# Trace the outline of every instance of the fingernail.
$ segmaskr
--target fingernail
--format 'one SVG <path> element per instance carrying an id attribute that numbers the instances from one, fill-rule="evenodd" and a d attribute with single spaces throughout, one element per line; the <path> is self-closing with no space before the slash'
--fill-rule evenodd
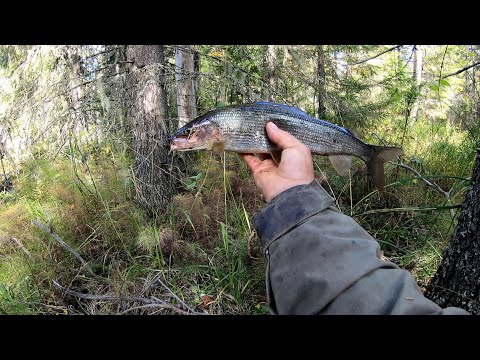
<path id="1" fill-rule="evenodd" d="M 278 128 L 272 121 L 270 127 L 274 130 L 278 129 Z"/>

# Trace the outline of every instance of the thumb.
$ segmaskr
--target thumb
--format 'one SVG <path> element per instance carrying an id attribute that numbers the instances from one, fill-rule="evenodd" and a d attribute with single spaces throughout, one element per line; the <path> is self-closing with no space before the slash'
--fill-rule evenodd
<path id="1" fill-rule="evenodd" d="M 271 141 L 277 145 L 280 149 L 284 149 L 293 147 L 297 146 L 302 143 L 292 135 L 285 131 L 280 129 L 272 122 L 268 122 L 266 126 L 267 135 Z"/>

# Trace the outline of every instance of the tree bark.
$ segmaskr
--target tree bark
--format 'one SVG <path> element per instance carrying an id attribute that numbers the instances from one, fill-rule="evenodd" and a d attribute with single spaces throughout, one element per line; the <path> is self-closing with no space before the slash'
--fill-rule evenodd
<path id="1" fill-rule="evenodd" d="M 128 120 L 130 116 L 128 106 L 130 102 L 129 96 L 127 95 L 128 91 L 126 89 L 127 85 L 125 73 L 124 73 L 128 67 L 126 51 L 127 51 L 127 45 L 122 45 L 117 48 L 114 54 L 115 70 L 115 74 L 114 79 L 116 85 L 115 89 L 118 93 L 116 97 L 121 106 L 116 108 L 115 113 L 116 117 L 113 121 L 118 121 L 120 128 L 124 129 L 126 133 L 131 133 L 131 122 Z"/>
<path id="2" fill-rule="evenodd" d="M 477 123 L 477 122 L 480 117 L 480 104 L 478 92 L 477 88 L 476 75 L 476 66 L 473 66 L 472 69 L 471 80 L 471 89 L 469 95 L 472 100 L 473 104 L 473 124 Z M 476 64 L 478 61 L 478 57 L 477 52 L 478 46 L 472 46 L 471 51 L 473 54 L 472 60 L 472 64 Z M 466 76 L 468 79 L 468 74 Z"/>
<path id="3" fill-rule="evenodd" d="M 79 46 L 66 46 L 64 55 L 70 62 L 70 69 L 71 69 L 69 82 L 70 94 L 69 103 L 73 116 L 73 120 L 70 126 L 70 130 L 75 133 L 77 133 L 85 129 L 88 129 L 88 125 L 84 115 L 84 88 L 82 84 L 83 82 L 83 72 L 81 66 L 81 58 L 79 54 Z"/>
<path id="4" fill-rule="evenodd" d="M 266 60 L 267 66 L 266 78 L 268 85 L 267 94 L 267 98 L 271 101 L 275 101 L 276 82 L 275 73 L 276 54 L 275 49 L 275 45 L 268 45 L 267 48 Z"/>
<path id="5" fill-rule="evenodd" d="M 195 56 L 195 45 L 179 45 L 176 49 L 176 72 L 177 94 L 178 120 L 178 128 L 180 128 L 191 120 L 197 117 L 196 94 Z"/>
<path id="6" fill-rule="evenodd" d="M 164 57 L 163 45 L 141 46 L 129 46 L 127 48 L 127 59 L 132 62 L 127 80 L 131 93 L 132 104 L 133 136 L 133 148 L 135 160 L 135 181 L 137 193 L 137 201 L 146 208 L 151 215 L 163 210 L 169 205 L 171 198 L 176 191 L 175 182 L 170 170 L 171 157 L 169 153 L 169 146 L 168 137 L 170 125 L 166 117 L 167 107 L 165 86 Z"/>
<path id="7" fill-rule="evenodd" d="M 423 57 L 423 49 L 417 44 L 413 56 L 413 77 L 416 84 L 416 88 L 417 94 L 414 101 L 412 112 L 412 119 L 416 120 L 418 118 L 419 104 L 418 105 L 419 100 L 418 100 L 421 90 L 420 86 L 422 81 Z"/>
<path id="8" fill-rule="evenodd" d="M 441 264 L 427 288 L 425 295 L 442 307 L 454 306 L 462 308 L 474 314 L 480 313 L 480 147 L 477 151 L 476 163 L 472 176 L 472 185 L 464 200 L 452 240 L 445 248 L 442 255 L 443 259 Z"/>
<path id="9" fill-rule="evenodd" d="M 325 55 L 323 45 L 317 45 L 317 65 L 318 87 L 318 117 L 324 117 L 326 113 L 325 101 L 326 99 L 326 89 L 325 82 L 326 84 L 325 65 Z"/>

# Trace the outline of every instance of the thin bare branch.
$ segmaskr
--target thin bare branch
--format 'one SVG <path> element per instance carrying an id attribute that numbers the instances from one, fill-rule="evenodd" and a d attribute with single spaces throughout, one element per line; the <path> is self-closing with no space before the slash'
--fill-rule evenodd
<path id="1" fill-rule="evenodd" d="M 127 309 L 119 314 L 119 315 L 123 315 L 129 312 L 136 310 L 147 308 L 165 308 L 164 304 L 147 304 L 145 305 L 137 306 Z"/>
<path id="2" fill-rule="evenodd" d="M 369 61 L 379 57 L 384 54 L 392 51 L 401 47 L 403 47 L 403 45 L 397 45 L 382 52 L 370 58 L 366 59 L 360 61 L 349 65 L 352 66 L 358 65 Z"/>
<path id="3" fill-rule="evenodd" d="M 220 63 L 224 63 L 225 62 L 230 66 L 238 70 L 254 81 L 258 81 L 259 82 L 263 85 L 269 88 L 269 84 L 265 82 L 266 81 L 262 79 L 254 76 L 248 71 L 237 65 L 229 61 L 226 61 L 213 56 L 209 55 L 205 53 L 198 52 L 199 55 L 202 56 L 212 59 Z M 273 89 L 271 89 L 272 93 L 273 93 L 282 99 L 285 103 L 289 103 L 287 99 L 285 99 L 283 95 Z"/>
<path id="4" fill-rule="evenodd" d="M 457 75 L 469 69 L 478 65 L 480 65 L 480 61 L 465 67 L 455 72 L 445 76 L 440 79 L 445 79 L 452 76 Z"/>
<path id="5" fill-rule="evenodd" d="M 13 237 L 11 237 L 11 240 L 25 253 L 28 257 L 28 258 L 32 259 L 33 258 L 31 254 L 23 245 L 17 238 Z"/>
<path id="6" fill-rule="evenodd" d="M 174 305 L 168 303 L 155 297 L 146 298 L 137 296 L 122 296 L 102 295 L 98 295 L 86 294 L 70 290 L 62 286 L 56 281 L 52 279 L 53 284 L 58 288 L 67 294 L 72 296 L 78 298 L 89 300 L 106 301 L 125 301 L 140 302 L 152 305 L 153 303 L 156 307 L 160 307 L 172 310 L 180 314 L 186 315 L 193 314 L 198 315 L 202 313 L 193 312 L 191 313 L 183 310 Z"/>
<path id="7" fill-rule="evenodd" d="M 41 229 L 45 232 L 52 236 L 59 244 L 76 257 L 89 272 L 94 276 L 96 276 L 96 275 L 91 269 L 88 265 L 86 261 L 71 247 L 62 239 L 61 240 L 60 236 L 44 225 L 36 221 L 32 221 L 33 224 Z"/>
<path id="8" fill-rule="evenodd" d="M 440 90 L 442 76 L 442 72 L 443 70 L 445 57 L 448 49 L 448 45 L 446 45 L 444 53 L 442 58 L 442 62 L 441 64 L 439 76 L 438 83 L 438 88 L 437 92 L 438 100 L 440 100 Z M 442 107 L 442 102 L 440 101 L 440 107 Z"/>
<path id="9" fill-rule="evenodd" d="M 441 67 L 440 68 L 439 85 L 440 87 L 440 81 L 442 78 L 442 72 L 443 70 L 445 57 L 448 49 L 448 45 L 446 45 L 444 53 L 442 59 Z"/>
<path id="10" fill-rule="evenodd" d="M 400 159 L 399 163 L 389 162 L 391 163 L 398 166 L 410 171 L 423 180 L 427 185 L 432 187 L 440 193 L 446 198 L 449 205 L 451 205 L 450 196 L 450 192 L 445 191 L 437 184 L 428 180 L 424 177 L 416 170 L 409 166 L 404 164 Z M 454 218 L 455 214 L 454 210 L 450 208 L 450 213 L 452 218 Z"/>
<path id="11" fill-rule="evenodd" d="M 390 162 L 393 164 L 399 166 L 408 170 L 415 174 L 416 176 L 421 177 L 422 180 L 428 185 L 435 188 L 438 191 L 443 194 L 444 194 L 448 193 L 444 191 L 440 186 L 435 183 L 429 181 L 423 177 L 422 176 L 418 171 L 407 165 L 403 164 L 403 162 L 396 163 Z"/>
<path id="12" fill-rule="evenodd" d="M 159 283 L 177 300 L 185 309 L 193 313 L 196 312 L 191 308 L 178 297 L 173 291 L 160 280 L 160 278 L 162 275 L 163 274 L 159 274 L 154 280 L 151 285 L 152 286 L 156 283 L 158 282 Z"/>

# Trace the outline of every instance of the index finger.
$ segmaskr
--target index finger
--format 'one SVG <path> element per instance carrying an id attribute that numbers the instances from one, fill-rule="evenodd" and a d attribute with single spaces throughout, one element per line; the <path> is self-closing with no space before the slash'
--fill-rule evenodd
<path id="1" fill-rule="evenodd" d="M 261 163 L 261 160 L 256 157 L 255 156 L 254 154 L 244 153 L 239 153 L 239 154 L 247 164 L 252 171 Z"/>

